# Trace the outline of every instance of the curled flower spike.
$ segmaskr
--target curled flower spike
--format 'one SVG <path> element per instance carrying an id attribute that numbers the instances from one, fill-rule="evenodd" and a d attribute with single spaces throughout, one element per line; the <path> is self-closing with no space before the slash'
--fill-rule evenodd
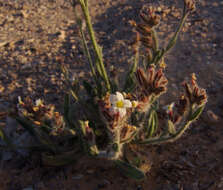
<path id="1" fill-rule="evenodd" d="M 18 97 L 18 102 L 17 106 L 18 114 L 20 117 L 24 117 L 27 119 L 28 119 L 33 122 L 36 126 L 47 125 L 51 127 L 52 129 L 53 130 L 49 133 L 52 135 L 56 135 L 59 133 L 63 132 L 65 127 L 65 123 L 63 117 L 59 112 L 55 112 L 55 107 L 52 105 L 44 105 L 43 101 L 40 99 L 36 100 L 35 103 L 29 98 L 27 97 L 23 102 L 21 98 L 22 97 Z"/>
<path id="2" fill-rule="evenodd" d="M 181 96 L 178 102 L 176 103 L 172 103 L 168 105 L 163 107 L 163 108 L 166 112 L 167 116 L 168 114 L 168 119 L 169 119 L 175 124 L 179 124 L 182 119 L 183 116 L 187 110 L 188 106 L 188 100 L 184 97 L 186 96 Z"/>
<path id="3" fill-rule="evenodd" d="M 207 101 L 207 95 L 205 89 L 200 88 L 197 84 L 196 79 L 196 77 L 194 73 L 193 72 L 191 79 L 191 85 L 187 83 L 184 83 L 183 85 L 185 88 L 186 96 L 188 99 L 191 105 L 195 104 L 199 105 L 197 106 L 204 105 Z"/>
<path id="4" fill-rule="evenodd" d="M 151 7 L 144 7 L 144 9 L 142 9 L 140 13 L 140 17 L 148 26 L 153 27 L 159 24 L 160 22 L 160 16 L 156 14 L 155 15 L 155 10 Z"/>
<path id="5" fill-rule="evenodd" d="M 18 114 L 21 116 L 28 116 L 34 119 L 35 120 L 39 120 L 39 118 L 43 117 L 43 116 L 47 111 L 47 109 L 43 104 L 39 105 L 37 100 L 37 104 L 34 104 L 32 100 L 31 99 L 27 97 L 23 102 L 21 98 L 22 97 L 18 97 L 18 105 L 17 103 Z"/>
<path id="6" fill-rule="evenodd" d="M 184 2 L 186 9 L 187 12 L 191 12 L 195 11 L 196 8 L 194 0 L 184 0 Z"/>
<path id="7" fill-rule="evenodd" d="M 136 42 L 136 39 L 134 44 L 138 44 L 139 43 L 135 43 L 140 41 L 145 48 L 148 49 L 154 49 L 156 45 L 156 43 L 153 38 L 154 34 L 153 27 L 159 24 L 160 20 L 160 18 L 159 16 L 155 14 L 155 10 L 154 9 L 150 7 L 148 8 L 144 7 L 141 11 L 140 13 L 140 17 L 142 21 L 143 22 L 138 24 L 134 21 L 130 21 L 129 23 L 136 29 L 137 37 L 138 40 Z M 136 49 L 134 46 L 134 50 L 136 53 Z"/>
<path id="8" fill-rule="evenodd" d="M 136 29 L 139 33 L 145 36 L 151 35 L 151 29 L 147 24 L 139 23 L 141 24 L 137 24 Z"/>
<path id="9" fill-rule="evenodd" d="M 155 70 L 155 66 L 152 65 L 151 67 L 147 69 L 147 72 L 145 72 L 140 68 L 138 69 L 136 73 L 136 77 L 138 84 L 138 94 L 139 98 L 138 107 L 142 112 L 146 112 L 150 106 L 152 98 L 158 98 L 161 94 L 165 93 L 167 89 L 166 86 L 168 82 L 162 71 L 162 68 L 158 69 L 158 71 Z"/>
<path id="10" fill-rule="evenodd" d="M 149 48 L 154 48 L 154 45 L 153 40 L 151 36 L 141 36 L 140 41 L 141 43 L 142 41 L 142 43 L 145 47 L 151 49 Z"/>
<path id="11" fill-rule="evenodd" d="M 140 67 L 137 71 L 136 74 L 136 78 L 138 82 L 138 85 L 143 94 L 143 96 L 147 96 L 153 94 L 157 95 L 161 95 L 162 93 L 166 92 L 167 89 L 166 86 L 168 82 L 162 71 L 162 68 L 161 68 L 157 71 L 156 72 L 154 67 L 149 67 L 146 74 Z"/>
<path id="12" fill-rule="evenodd" d="M 179 100 L 177 104 L 176 105 L 177 111 L 180 116 L 182 116 L 185 112 L 188 105 L 188 102 L 185 96 L 183 95 L 182 95 Z"/>

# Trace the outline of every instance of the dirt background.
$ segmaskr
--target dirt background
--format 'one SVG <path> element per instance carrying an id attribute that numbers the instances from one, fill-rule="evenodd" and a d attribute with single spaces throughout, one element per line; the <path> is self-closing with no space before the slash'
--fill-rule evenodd
<path id="1" fill-rule="evenodd" d="M 52 168 L 42 167 L 37 156 L 33 154 L 32 158 L 18 158 L 1 163 L 0 174 L 0 190 L 18 190 L 26 188 L 42 190 L 46 189 L 65 190 L 94 190 L 103 189 L 138 190 L 142 189 L 149 190 L 223 190 L 223 132 L 222 128 L 223 108 L 223 50 L 223 2 L 219 0 L 199 0 L 197 4 L 197 10 L 188 19 L 175 47 L 166 58 L 167 67 L 166 74 L 169 81 L 168 95 L 160 101 L 169 103 L 179 96 L 181 82 L 188 78 L 192 72 L 196 73 L 200 86 L 206 88 L 209 100 L 206 108 L 202 116 L 186 133 L 182 138 L 175 143 L 153 147 L 148 147 L 148 152 L 151 152 L 152 167 L 145 180 L 140 182 L 125 178 L 119 171 L 106 163 L 92 160 L 84 159 L 68 167 L 60 168 Z M 89 76 L 89 69 L 84 58 L 81 48 L 72 8 L 67 0 L 0 0 L 0 103 L 10 105 L 16 102 L 18 96 L 30 96 L 34 98 L 43 98 L 46 102 L 56 104 L 59 108 L 63 95 L 62 77 L 56 57 L 62 58 L 74 77 L 84 78 Z M 157 32 L 164 45 L 172 34 L 180 17 L 182 8 L 182 2 L 175 0 L 166 1 L 162 0 L 90 0 L 90 11 L 99 42 L 103 47 L 104 58 L 107 69 L 114 65 L 118 70 L 120 75 L 124 75 L 128 66 L 132 63 L 132 51 L 129 45 L 134 36 L 128 20 L 138 20 L 138 14 L 141 7 L 146 4 L 158 6 L 162 20 Z"/>

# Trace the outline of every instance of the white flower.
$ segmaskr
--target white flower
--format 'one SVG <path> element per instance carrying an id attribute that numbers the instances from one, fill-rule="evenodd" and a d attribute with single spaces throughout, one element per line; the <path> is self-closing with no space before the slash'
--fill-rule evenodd
<path id="1" fill-rule="evenodd" d="M 116 94 L 111 94 L 110 97 L 111 107 L 110 109 L 111 113 L 115 114 L 119 113 L 121 117 L 124 117 L 126 114 L 126 108 L 131 108 L 132 106 L 132 104 L 130 100 L 124 99 L 123 95 L 119 92 L 116 92 Z"/>
<path id="2" fill-rule="evenodd" d="M 36 106 L 38 107 L 43 105 L 43 101 L 41 99 L 37 99 L 35 102 Z"/>
<path id="3" fill-rule="evenodd" d="M 18 96 L 18 102 L 19 104 L 23 104 L 23 100 L 22 102 L 21 96 Z"/>

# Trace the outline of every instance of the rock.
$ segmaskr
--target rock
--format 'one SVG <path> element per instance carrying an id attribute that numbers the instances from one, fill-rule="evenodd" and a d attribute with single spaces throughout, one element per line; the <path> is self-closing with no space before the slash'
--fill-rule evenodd
<path id="1" fill-rule="evenodd" d="M 77 175 L 72 177 L 72 179 L 78 180 L 84 177 L 84 175 L 80 174 Z"/>

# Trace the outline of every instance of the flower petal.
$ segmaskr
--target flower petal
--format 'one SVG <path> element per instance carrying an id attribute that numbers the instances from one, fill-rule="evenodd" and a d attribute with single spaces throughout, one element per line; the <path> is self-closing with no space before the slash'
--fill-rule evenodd
<path id="1" fill-rule="evenodd" d="M 131 101 L 130 101 L 126 99 L 124 101 L 124 107 L 127 108 L 131 108 L 132 106 L 132 105 Z"/>
<path id="2" fill-rule="evenodd" d="M 124 108 L 119 108 L 119 110 L 118 110 L 121 117 L 121 118 L 125 116 L 126 114 L 126 109 Z"/>
<path id="3" fill-rule="evenodd" d="M 110 109 L 109 107 L 109 112 L 113 115 L 118 113 L 119 112 L 119 108 L 115 107 L 111 107 Z"/>
<path id="4" fill-rule="evenodd" d="M 125 99 L 124 98 L 123 95 L 119 92 L 116 92 L 117 101 L 121 101 Z"/>
<path id="5" fill-rule="evenodd" d="M 110 103 L 113 105 L 114 103 L 115 105 L 118 100 L 116 95 L 112 94 L 111 94 L 109 98 L 110 99 Z"/>
<path id="6" fill-rule="evenodd" d="M 35 102 L 36 106 L 41 106 L 43 103 L 41 99 L 37 99 Z"/>

